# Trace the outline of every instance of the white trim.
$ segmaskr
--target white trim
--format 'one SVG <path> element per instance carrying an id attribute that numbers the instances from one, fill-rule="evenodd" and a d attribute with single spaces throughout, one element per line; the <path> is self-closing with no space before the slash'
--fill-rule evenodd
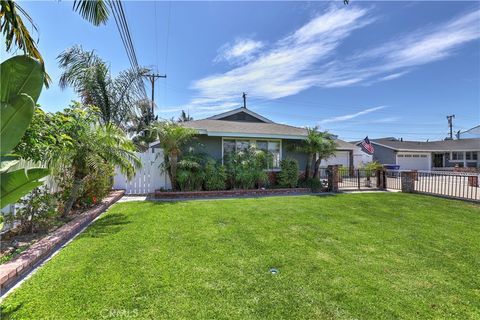
<path id="1" fill-rule="evenodd" d="M 217 120 L 232 115 L 243 112 L 249 114 L 249 115 L 267 123 L 272 123 L 274 122 L 270 120 L 246 108 L 241 107 L 241 108 L 234 109 L 220 114 L 209 117 L 206 119 Z"/>
<path id="2" fill-rule="evenodd" d="M 425 153 L 440 152 L 448 153 L 449 152 L 453 152 L 472 151 L 480 151 L 477 149 L 465 149 L 453 150 L 451 149 L 447 150 L 443 149 L 433 150 L 406 149 L 402 149 L 396 148 L 379 143 L 371 140 L 371 143 L 380 146 L 396 151 L 401 152 L 421 152 Z M 355 144 L 358 146 L 359 144 L 360 143 Z"/>
<path id="3" fill-rule="evenodd" d="M 208 131 L 207 136 L 214 136 L 212 137 L 218 136 L 222 137 L 241 138 L 253 138 L 274 139 L 286 139 L 301 140 L 305 140 L 307 136 L 299 135 L 291 135 L 273 134 L 243 133 L 218 132 L 209 132 Z"/>

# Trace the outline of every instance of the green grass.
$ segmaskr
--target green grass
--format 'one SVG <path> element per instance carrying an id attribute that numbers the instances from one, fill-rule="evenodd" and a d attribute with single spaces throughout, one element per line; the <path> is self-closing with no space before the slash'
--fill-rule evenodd
<path id="1" fill-rule="evenodd" d="M 136 202 L 118 204 L 9 296 L 2 304 L 2 319 L 320 319 L 415 319 L 439 318 L 480 319 L 480 207 L 472 204 L 426 196 L 396 193 L 392 194 L 358 194 L 323 196 L 275 197 L 271 198 L 197 201 L 170 203 Z M 276 276 L 268 273 L 271 266 L 280 270 Z"/>

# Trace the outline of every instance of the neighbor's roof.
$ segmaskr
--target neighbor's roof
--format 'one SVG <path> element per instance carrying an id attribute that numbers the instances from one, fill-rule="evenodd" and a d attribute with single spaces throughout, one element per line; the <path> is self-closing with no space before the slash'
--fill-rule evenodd
<path id="1" fill-rule="evenodd" d="M 291 139 L 304 139 L 307 135 L 307 129 L 296 127 L 283 124 L 234 121 L 204 119 L 202 120 L 197 120 L 184 122 L 183 125 L 190 128 L 196 129 L 200 134 L 204 134 L 210 136 L 233 137 L 268 138 Z M 336 140 L 339 149 L 348 150 L 353 150 L 357 148 L 356 146 L 347 142 L 337 139 Z"/>
<path id="2" fill-rule="evenodd" d="M 375 144 L 399 151 L 437 151 L 441 152 L 446 151 L 480 151 L 480 138 L 474 138 L 470 139 L 451 140 L 435 141 L 426 142 L 414 141 L 405 141 L 386 139 L 371 139 L 370 141 Z"/>

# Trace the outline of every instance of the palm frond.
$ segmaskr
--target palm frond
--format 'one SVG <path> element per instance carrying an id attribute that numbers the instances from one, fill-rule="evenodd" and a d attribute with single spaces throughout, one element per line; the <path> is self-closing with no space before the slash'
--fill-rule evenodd
<path id="1" fill-rule="evenodd" d="M 98 26 L 107 22 L 109 16 L 109 12 L 106 1 L 102 0 L 75 0 L 73 3 L 73 10 L 79 13 L 84 19 L 90 22 L 96 26 Z"/>

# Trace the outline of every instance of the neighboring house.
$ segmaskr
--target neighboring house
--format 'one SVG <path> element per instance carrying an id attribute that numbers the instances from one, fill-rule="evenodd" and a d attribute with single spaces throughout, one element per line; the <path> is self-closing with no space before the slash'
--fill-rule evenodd
<path id="1" fill-rule="evenodd" d="M 267 169 L 274 171 L 280 169 L 280 160 L 288 158 L 292 158 L 298 161 L 300 170 L 304 170 L 307 160 L 307 154 L 294 150 L 296 145 L 307 137 L 307 129 L 276 123 L 244 107 L 242 107 L 204 119 L 185 122 L 182 125 L 198 130 L 198 135 L 195 142 L 196 152 L 203 153 L 219 161 L 223 161 L 224 156 L 230 152 L 244 150 L 253 145 L 273 155 L 273 166 Z M 322 161 L 321 166 L 325 167 L 330 164 L 338 164 L 350 168 L 358 165 L 362 158 L 363 153 L 360 148 L 350 143 L 336 139 L 338 148 L 335 156 L 330 158 L 326 161 Z M 149 145 L 153 148 L 158 148 L 160 143 L 155 142 Z"/>
<path id="2" fill-rule="evenodd" d="M 372 159 L 383 164 L 395 164 L 400 165 L 400 169 L 411 170 L 433 170 L 437 168 L 469 167 L 474 168 L 480 168 L 480 138 L 471 139 L 449 140 L 425 142 L 411 141 L 404 141 L 393 138 L 386 138 L 382 139 L 370 139 L 375 149 Z"/>
<path id="3" fill-rule="evenodd" d="M 458 139 L 478 138 L 480 138 L 480 125 L 478 125 L 468 130 L 461 132 L 463 131 L 459 131 L 457 135 Z"/>

